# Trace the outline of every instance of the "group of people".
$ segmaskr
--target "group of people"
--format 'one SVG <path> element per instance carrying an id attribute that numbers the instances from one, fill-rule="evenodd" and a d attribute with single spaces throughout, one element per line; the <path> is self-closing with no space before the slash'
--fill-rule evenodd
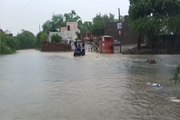
<path id="1" fill-rule="evenodd" d="M 64 39 L 66 40 L 64 40 L 65 44 L 70 44 L 70 46 L 73 40 L 69 39 L 71 40 Z"/>

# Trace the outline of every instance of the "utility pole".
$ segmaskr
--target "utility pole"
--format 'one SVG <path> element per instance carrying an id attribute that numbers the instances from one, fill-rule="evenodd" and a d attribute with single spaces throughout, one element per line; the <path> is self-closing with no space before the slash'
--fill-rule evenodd
<path id="1" fill-rule="evenodd" d="M 41 32 L 41 29 L 39 24 L 39 32 Z"/>
<path id="2" fill-rule="evenodd" d="M 121 25 L 118 29 L 118 33 L 120 45 L 120 54 L 122 52 L 121 47 L 121 42 L 122 42 L 121 38 L 121 34 L 122 24 L 120 18 L 120 8 L 118 8 L 118 16 L 119 20 L 118 18 L 119 22 L 120 26 Z"/>

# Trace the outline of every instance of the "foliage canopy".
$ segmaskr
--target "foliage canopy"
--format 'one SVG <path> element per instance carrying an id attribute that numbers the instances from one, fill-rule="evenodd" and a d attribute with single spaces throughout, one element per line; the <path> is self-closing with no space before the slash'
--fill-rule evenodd
<path id="1" fill-rule="evenodd" d="M 0 33 L 0 54 L 7 54 L 14 53 L 16 51 L 17 47 L 17 42 L 13 37 L 3 33 Z"/>
<path id="2" fill-rule="evenodd" d="M 30 32 L 25 30 L 22 30 L 22 33 L 18 34 L 16 37 L 18 44 L 19 49 L 27 49 L 34 48 L 35 47 L 36 39 L 34 35 L 32 35 L 34 34 Z"/>
<path id="3" fill-rule="evenodd" d="M 154 42 L 160 34 L 161 35 L 180 35 L 180 0 L 130 0 L 129 15 L 130 21 L 130 25 L 135 31 L 139 33 L 140 39 L 142 36 L 146 36 L 148 38 L 149 42 L 154 43 Z M 138 41 L 139 42 L 142 40 Z"/>

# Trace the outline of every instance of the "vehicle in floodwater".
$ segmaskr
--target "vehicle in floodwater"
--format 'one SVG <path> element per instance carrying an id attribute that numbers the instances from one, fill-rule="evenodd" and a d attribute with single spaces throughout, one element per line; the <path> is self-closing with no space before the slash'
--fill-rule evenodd
<path id="1" fill-rule="evenodd" d="M 74 44 L 75 45 L 74 56 L 84 56 L 85 54 L 85 42 L 80 40 L 79 41 L 75 41 Z"/>

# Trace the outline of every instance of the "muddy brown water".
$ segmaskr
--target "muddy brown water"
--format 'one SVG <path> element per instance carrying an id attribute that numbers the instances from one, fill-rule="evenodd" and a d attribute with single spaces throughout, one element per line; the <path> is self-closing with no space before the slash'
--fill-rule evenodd
<path id="1" fill-rule="evenodd" d="M 180 55 L 121 55 L 117 54 L 111 55 L 103 55 L 96 53 L 88 53 L 87 56 L 74 58 L 71 52 L 63 53 L 44 53 L 34 50 L 25 50 L 23 51 L 19 51 L 13 55 L 0 56 L 0 120 L 180 120 L 180 103 L 171 101 L 171 97 L 177 96 L 180 92 L 179 86 L 174 84 L 171 79 L 173 76 L 173 72 L 177 64 L 180 64 Z M 157 64 L 152 65 L 145 63 L 146 60 L 151 58 L 156 60 Z M 160 83 L 162 86 L 157 88 L 147 84 L 148 82 L 153 83 L 153 82 Z"/>

